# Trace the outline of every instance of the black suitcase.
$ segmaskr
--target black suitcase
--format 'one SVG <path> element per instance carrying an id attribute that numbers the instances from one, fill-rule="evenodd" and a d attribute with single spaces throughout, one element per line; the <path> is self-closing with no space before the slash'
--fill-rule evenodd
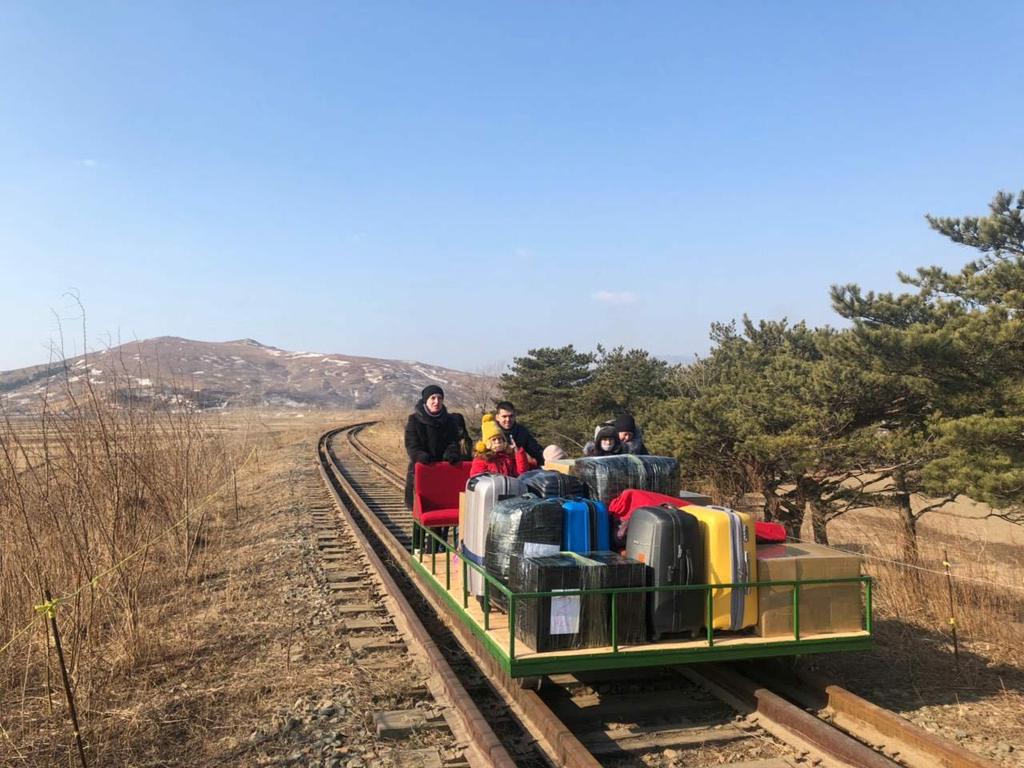
<path id="1" fill-rule="evenodd" d="M 591 551 L 583 556 L 596 564 L 583 571 L 583 588 L 588 589 L 599 589 L 623 587 L 646 587 L 646 566 L 638 561 L 629 559 L 611 551 Z M 646 642 L 647 632 L 647 593 L 635 593 L 619 594 L 616 599 L 617 642 L 621 645 L 638 645 Z M 594 604 L 588 613 L 587 633 L 592 646 L 611 646 L 611 595 L 593 595 Z"/>
<path id="2" fill-rule="evenodd" d="M 705 555 L 700 523 L 694 516 L 682 510 L 666 507 L 640 507 L 633 512 L 628 524 L 626 556 L 647 563 L 648 586 L 668 586 L 705 583 Z M 651 592 L 648 598 L 648 619 L 651 639 L 657 641 L 662 635 L 686 632 L 696 634 L 705 623 L 706 597 L 704 590 Z"/>
<path id="3" fill-rule="evenodd" d="M 556 497 L 561 498 L 589 498 L 590 494 L 586 483 L 577 477 L 552 470 L 536 469 L 525 472 L 518 478 L 525 487 L 527 492 L 542 498 Z"/>
<path id="4" fill-rule="evenodd" d="M 671 457 L 655 456 L 613 455 L 615 456 L 587 457 L 576 459 L 571 469 L 572 474 L 584 482 L 590 490 L 592 497 L 607 504 L 627 489 L 638 489 L 673 495 L 679 490 L 679 470 L 677 460 Z"/>
<path id="5" fill-rule="evenodd" d="M 573 595 L 566 597 L 527 598 L 516 600 L 516 637 L 538 652 L 574 649 L 603 644 L 594 642 L 587 631 L 594 619 L 589 616 L 604 596 Z M 512 555 L 510 567 L 510 588 L 515 592 L 551 592 L 583 589 L 583 573 L 596 569 L 587 566 L 589 561 L 566 553 L 544 556 L 525 557 Z"/>
<path id="6" fill-rule="evenodd" d="M 557 554 L 560 550 L 563 533 L 563 512 L 561 501 L 556 499 L 541 499 L 527 495 L 497 501 L 491 511 L 486 538 L 484 565 L 487 572 L 505 585 L 509 585 L 511 559 L 513 555 L 529 557 Z M 493 586 L 489 591 L 491 604 L 501 608 L 505 608 L 505 597 Z"/>

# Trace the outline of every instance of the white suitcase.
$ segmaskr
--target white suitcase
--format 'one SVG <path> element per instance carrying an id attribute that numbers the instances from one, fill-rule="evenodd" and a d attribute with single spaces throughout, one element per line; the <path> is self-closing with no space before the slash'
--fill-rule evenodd
<path id="1" fill-rule="evenodd" d="M 523 495 L 524 489 L 518 478 L 497 474 L 482 474 L 472 477 L 467 481 L 465 518 L 460 536 L 462 543 L 462 553 L 466 560 L 483 568 L 490 514 L 496 502 L 502 499 Z M 473 569 L 468 567 L 468 584 L 470 594 L 480 597 L 483 593 L 484 579 L 482 575 Z"/>

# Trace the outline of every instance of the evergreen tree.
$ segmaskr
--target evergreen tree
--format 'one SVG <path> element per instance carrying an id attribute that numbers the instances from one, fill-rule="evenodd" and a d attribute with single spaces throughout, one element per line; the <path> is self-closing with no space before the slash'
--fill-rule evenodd
<path id="1" fill-rule="evenodd" d="M 643 349 L 626 350 L 620 346 L 609 351 L 598 345 L 595 357 L 595 366 L 590 380 L 581 394 L 582 408 L 585 414 L 595 425 L 613 417 L 618 413 L 625 412 L 637 415 L 650 403 L 664 398 L 668 394 L 670 386 L 670 367 L 666 362 L 653 357 Z"/>
<path id="2" fill-rule="evenodd" d="M 865 465 L 874 445 L 873 428 L 893 394 L 887 391 L 888 381 L 847 363 L 833 351 L 840 334 L 830 329 L 812 329 L 801 323 L 790 325 L 785 320 L 754 323 L 744 317 L 742 334 L 733 325 L 715 324 L 712 329 L 713 348 L 708 358 L 682 371 L 679 380 L 682 394 L 650 408 L 649 447 L 678 454 L 688 472 L 710 476 L 719 488 L 735 495 L 747 490 L 761 491 L 766 497 L 766 517 L 782 521 L 793 536 L 798 534 L 806 508 L 810 507 L 816 540 L 827 543 L 826 522 L 849 509 L 865 503 L 864 493 L 871 481 Z"/>
<path id="3" fill-rule="evenodd" d="M 1024 192 L 1014 197 L 1006 193 L 996 194 L 987 217 L 944 218 L 927 216 L 930 227 L 953 241 L 978 249 L 983 255 L 954 274 L 937 267 L 921 268 L 913 276 L 901 274 L 900 280 L 917 291 L 899 294 L 864 292 L 856 285 L 832 287 L 833 307 L 852 322 L 860 347 L 860 358 L 879 371 L 899 379 L 911 396 L 901 404 L 901 412 L 889 434 L 897 449 L 890 457 L 897 469 L 892 473 L 898 506 L 902 509 L 907 535 L 913 537 L 917 520 L 924 512 L 910 510 L 910 494 L 919 490 L 944 496 L 948 501 L 963 493 L 999 508 L 994 514 L 1018 522 L 1024 520 L 1024 368 Z"/>
<path id="4" fill-rule="evenodd" d="M 585 432 L 586 415 L 583 410 L 582 395 L 592 378 L 591 366 L 595 360 L 593 354 L 577 352 L 572 344 L 558 348 L 547 347 L 529 350 L 527 356 L 514 358 L 510 371 L 501 375 L 501 388 L 504 398 L 512 401 L 540 440 L 563 444 L 567 437 L 577 443 Z"/>

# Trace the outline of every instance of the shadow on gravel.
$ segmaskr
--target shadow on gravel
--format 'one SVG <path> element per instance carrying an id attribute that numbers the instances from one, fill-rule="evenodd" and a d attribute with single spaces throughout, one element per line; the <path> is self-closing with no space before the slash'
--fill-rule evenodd
<path id="1" fill-rule="evenodd" d="M 927 629 L 897 620 L 880 618 L 875 621 L 876 649 L 871 652 L 812 656 L 796 661 L 799 667 L 819 674 L 876 703 L 901 712 L 908 712 L 927 706 L 955 705 L 1001 697 L 1009 694 L 1024 695 L 1024 669 L 1016 666 L 994 663 L 969 649 L 975 642 L 960 646 L 958 667 L 949 634 Z"/>

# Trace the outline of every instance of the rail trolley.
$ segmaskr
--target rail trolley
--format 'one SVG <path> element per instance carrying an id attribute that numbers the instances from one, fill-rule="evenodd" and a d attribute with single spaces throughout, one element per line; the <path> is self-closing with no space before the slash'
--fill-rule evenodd
<path id="1" fill-rule="evenodd" d="M 865 576 L 830 579 L 749 582 L 722 584 L 563 590 L 543 592 L 514 592 L 479 565 L 460 555 L 455 546 L 431 529 L 414 520 L 414 540 L 426 544 L 409 552 L 414 568 L 447 605 L 453 618 L 467 627 L 511 678 L 539 679 L 543 675 L 715 661 L 725 661 L 819 653 L 864 651 L 872 648 L 872 578 Z M 516 605 L 523 600 L 610 595 L 610 646 L 538 652 L 516 634 Z M 707 622 L 699 637 L 629 645 L 618 642 L 619 595 L 684 590 L 704 592 Z M 716 591 L 728 589 L 769 588 L 792 588 L 792 636 L 762 637 L 748 631 L 732 632 L 712 629 L 712 603 Z M 862 601 L 861 630 L 812 634 L 801 632 L 801 589 L 823 585 L 859 584 Z M 479 573 L 484 583 L 482 600 L 470 594 L 468 583 L 471 569 Z M 500 610 L 494 603 L 503 602 L 508 610 Z"/>

